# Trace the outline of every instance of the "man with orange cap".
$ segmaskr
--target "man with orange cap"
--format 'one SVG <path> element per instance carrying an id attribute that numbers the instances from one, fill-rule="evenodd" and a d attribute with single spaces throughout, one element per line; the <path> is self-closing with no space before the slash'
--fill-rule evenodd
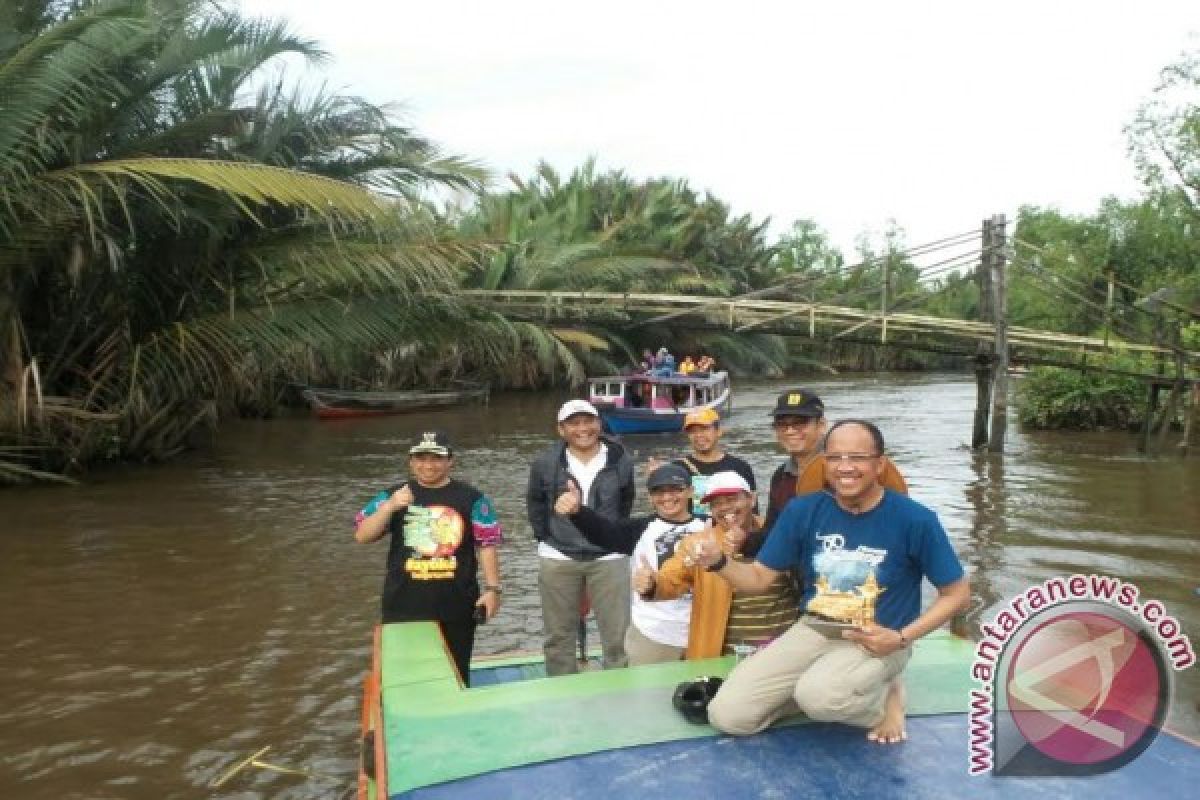
<path id="1" fill-rule="evenodd" d="M 727 453 L 720 445 L 721 434 L 720 415 L 715 409 L 703 408 L 688 413 L 684 422 L 684 430 L 691 444 L 691 453 L 674 461 L 686 469 L 692 478 L 693 495 L 696 499 L 696 512 L 702 514 L 708 514 L 707 508 L 701 501 L 705 494 L 707 483 L 710 477 L 720 472 L 731 471 L 741 476 L 749 486 L 752 498 L 757 488 L 752 468 L 745 460 Z M 652 458 L 646 467 L 649 472 L 661 463 Z M 757 508 L 756 501 L 751 504 Z"/>

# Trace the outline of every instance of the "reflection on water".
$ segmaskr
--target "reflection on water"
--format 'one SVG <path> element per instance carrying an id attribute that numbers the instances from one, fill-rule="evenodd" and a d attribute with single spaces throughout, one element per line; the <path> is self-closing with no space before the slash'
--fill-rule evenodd
<path id="1" fill-rule="evenodd" d="M 0 491 L 0 621 L 7 642 L 0 665 L 0 753 L 0 798 L 337 797 L 349 784 L 356 765 L 359 696 L 378 599 L 385 545 L 355 546 L 349 536 L 353 514 L 366 498 L 400 474 L 408 441 L 423 423 L 415 416 L 324 423 L 299 417 L 228 426 L 216 451 L 164 466 L 123 469 L 95 476 L 89 486 Z M 833 416 L 862 416 L 878 420 L 916 498 L 937 509 L 970 571 L 978 600 L 975 621 L 1030 584 L 1057 574 L 1100 572 L 1121 576 L 1164 604 L 1200 639 L 1199 460 L 1143 459 L 1125 434 L 1024 434 L 1014 431 L 1004 458 L 968 450 L 975 391 L 970 377 L 886 375 L 815 382 Z M 479 631 L 479 652 L 541 647 L 532 543 L 522 504 L 529 459 L 549 441 L 558 396 L 517 394 L 496 397 L 489 407 L 440 412 L 435 419 L 460 443 L 459 471 L 496 500 L 508 537 L 501 554 L 508 588 L 501 616 Z M 740 385 L 724 442 L 753 465 L 763 486 L 778 460 L 766 416 L 780 385 Z M 344 778 L 304 780 L 261 771 L 243 773 L 215 794 L 204 788 L 228 766 L 270 743 L 269 759 Z M 1197 737 L 1198 669 L 1178 680 L 1171 726 Z M 628 438 L 637 459 L 673 453 L 686 442 L 681 435 Z"/>

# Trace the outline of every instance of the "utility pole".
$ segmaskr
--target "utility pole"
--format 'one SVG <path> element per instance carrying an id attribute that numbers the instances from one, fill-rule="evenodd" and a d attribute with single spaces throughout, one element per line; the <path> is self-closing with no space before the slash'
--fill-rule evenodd
<path id="1" fill-rule="evenodd" d="M 975 369 L 977 396 L 972 437 L 972 449 L 979 449 L 988 444 L 989 434 L 989 416 L 991 411 L 992 371 L 992 350 L 987 343 L 981 341 L 978 345 L 975 361 Z M 992 304 L 993 300 L 991 284 L 992 277 L 991 270 L 992 217 L 982 222 L 980 262 L 976 272 L 976 280 L 979 292 L 979 317 L 981 322 L 994 321 Z"/>
<path id="2" fill-rule="evenodd" d="M 991 253 L 990 264 L 992 280 L 994 327 L 994 351 L 993 372 L 994 380 L 992 398 L 991 433 L 988 445 L 990 452 L 1003 453 L 1007 420 L 1009 350 L 1007 336 L 1006 244 L 1006 217 L 1002 214 L 991 217 Z"/>

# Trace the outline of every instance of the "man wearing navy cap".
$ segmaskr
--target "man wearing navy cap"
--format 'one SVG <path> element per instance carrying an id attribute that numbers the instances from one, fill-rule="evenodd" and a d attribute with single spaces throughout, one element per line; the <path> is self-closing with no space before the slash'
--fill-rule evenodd
<path id="1" fill-rule="evenodd" d="M 826 489 L 825 464 L 821 452 L 821 444 L 826 431 L 825 406 L 820 397 L 810 389 L 794 388 L 779 394 L 775 408 L 770 412 L 777 441 L 788 457 L 773 473 L 769 484 L 767 513 L 763 531 L 769 531 L 791 498 Z M 883 457 L 880 481 L 886 488 L 907 494 L 907 484 L 890 459 Z M 756 552 L 756 544 L 752 544 L 748 552 Z"/>
<path id="2" fill-rule="evenodd" d="M 684 657 L 689 638 L 692 598 L 689 594 L 661 602 L 653 602 L 655 574 L 674 554 L 678 543 L 687 535 L 703 529 L 705 522 L 691 513 L 691 476 L 681 465 L 671 463 L 654 468 L 647 480 L 647 488 L 655 514 L 623 520 L 609 519 L 582 505 L 580 492 L 572 483 L 556 501 L 555 512 L 568 518 L 592 543 L 607 549 L 632 555 L 634 562 L 632 581 L 633 595 L 627 600 L 631 605 L 631 621 L 625 637 L 625 648 L 630 666 L 678 660 Z"/>

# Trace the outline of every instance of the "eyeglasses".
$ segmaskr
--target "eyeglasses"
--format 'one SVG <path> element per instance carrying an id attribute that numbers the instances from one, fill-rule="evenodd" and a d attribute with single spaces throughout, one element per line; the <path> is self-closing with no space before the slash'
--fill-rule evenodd
<path id="1" fill-rule="evenodd" d="M 808 427 L 816 421 L 816 418 L 777 418 L 772 425 L 778 430 L 787 430 L 791 429 L 802 430 Z"/>
<path id="2" fill-rule="evenodd" d="M 848 462 L 852 464 L 864 464 L 880 457 L 880 454 L 848 453 L 824 453 L 825 461 L 837 464 Z"/>

